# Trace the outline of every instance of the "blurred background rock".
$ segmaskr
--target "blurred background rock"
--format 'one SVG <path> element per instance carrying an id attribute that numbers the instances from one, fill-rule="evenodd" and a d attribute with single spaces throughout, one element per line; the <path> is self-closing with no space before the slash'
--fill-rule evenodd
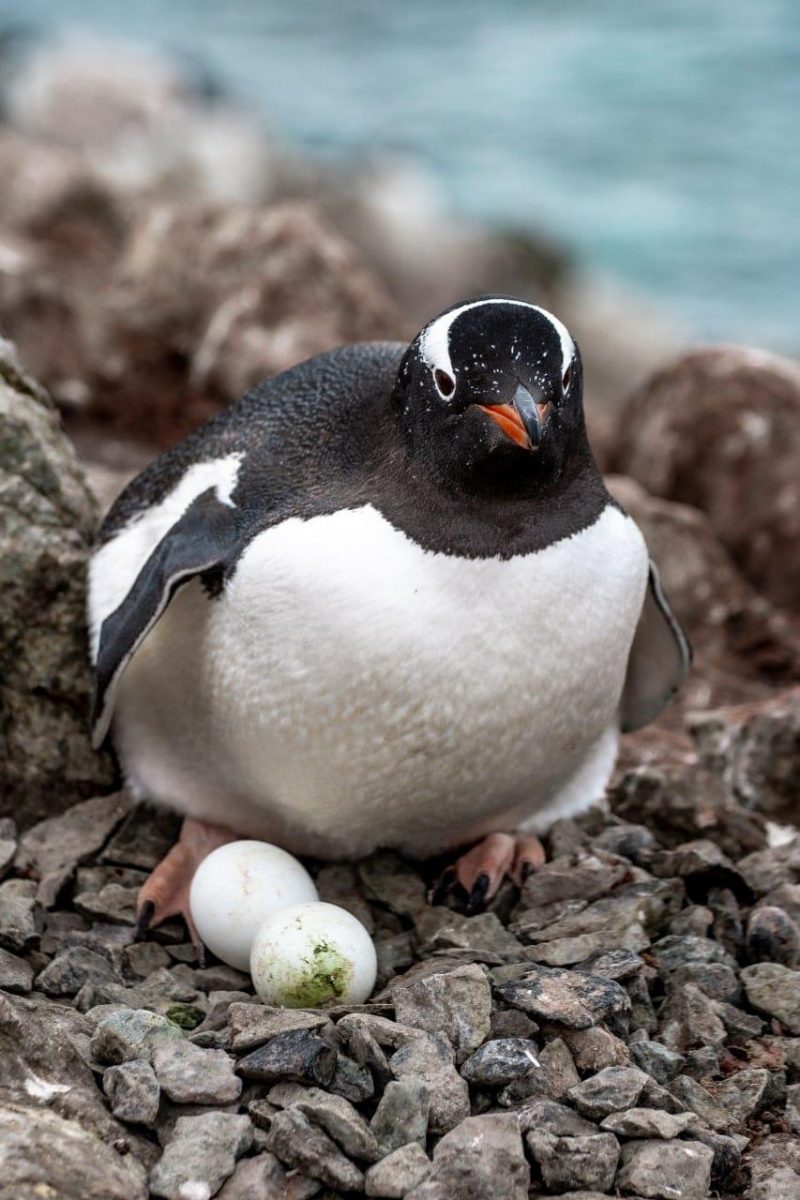
<path id="1" fill-rule="evenodd" d="M 788 0 L 657 1 L 639 10 L 616 0 L 600 8 L 585 1 L 383 5 L 191 0 L 121 6 L 85 0 L 0 0 L 0 332 L 57 405 L 101 510 L 151 457 L 259 380 L 317 352 L 354 339 L 407 338 L 432 314 L 460 298 L 487 291 L 514 293 L 551 307 L 575 330 L 585 358 L 587 415 L 595 449 L 615 494 L 644 528 L 667 588 L 697 647 L 692 683 L 660 724 L 629 741 L 621 765 L 696 757 L 696 738 L 683 721 L 688 710 L 719 708 L 722 728 L 751 730 L 750 709 L 792 689 L 800 678 L 800 372 L 795 362 L 800 296 L 796 123 L 800 58 L 800 10 Z M 72 532 L 64 509 L 53 522 L 51 590 L 78 612 L 82 566 L 95 517 L 85 504 Z M 66 760 L 76 764 L 61 805 L 84 796 L 109 775 L 70 725 L 69 742 L 42 764 L 32 796 L 45 797 Z M 0 466 L 12 494 L 29 494 L 31 514 L 43 502 L 18 421 L 20 405 L 47 404 L 34 384 L 17 391 Z M 17 696 L 2 714 L 5 744 L 33 764 L 49 735 L 44 725 L 25 743 L 51 685 L 33 671 L 30 709 Z M 26 574 L 6 573 L 17 626 L 7 657 L 16 663 L 36 564 L 32 556 Z M 797 757 L 795 707 L 779 698 L 773 721 L 790 732 L 768 744 Z M 79 670 L 64 686 L 72 721 L 81 730 L 88 680 Z M 82 630 L 58 652 L 77 663 L 85 652 Z M 74 488 L 72 453 L 64 439 L 62 488 Z"/>

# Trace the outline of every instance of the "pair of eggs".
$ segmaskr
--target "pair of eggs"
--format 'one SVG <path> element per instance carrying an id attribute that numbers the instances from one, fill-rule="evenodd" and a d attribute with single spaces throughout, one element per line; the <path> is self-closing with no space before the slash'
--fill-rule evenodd
<path id="1" fill-rule="evenodd" d="M 320 901 L 313 879 L 296 859 L 275 845 L 249 840 L 226 844 L 209 854 L 198 867 L 191 885 L 189 903 L 192 918 L 202 940 L 217 957 L 240 970 L 249 970 L 258 995 L 270 1004 L 292 1007 L 313 1007 L 328 1001 L 359 1004 L 368 998 L 375 984 L 377 965 L 374 945 L 365 927 L 345 909 Z"/>

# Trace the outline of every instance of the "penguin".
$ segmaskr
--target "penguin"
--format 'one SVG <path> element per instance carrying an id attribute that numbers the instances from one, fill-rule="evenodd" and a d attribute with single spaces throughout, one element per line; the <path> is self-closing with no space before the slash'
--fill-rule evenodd
<path id="1" fill-rule="evenodd" d="M 506 874 L 519 882 L 545 860 L 539 836 L 558 818 L 578 813 L 602 797 L 615 760 L 619 735 L 653 721 L 689 672 L 691 648 L 665 596 L 638 526 L 610 497 L 590 449 L 583 415 L 581 354 L 565 324 L 540 306 L 511 297 L 490 294 L 457 304 L 429 321 L 409 345 L 387 342 L 353 344 L 314 357 L 261 384 L 156 460 L 128 485 L 103 521 L 89 569 L 89 626 L 96 681 L 94 744 L 111 736 L 130 791 L 185 815 L 180 840 L 142 888 L 138 908 L 143 926 L 188 911 L 188 888 L 195 866 L 211 848 L 239 836 L 273 841 L 294 854 L 330 860 L 359 858 L 381 847 L 421 859 L 462 849 L 454 870 L 473 912 L 494 894 Z"/>

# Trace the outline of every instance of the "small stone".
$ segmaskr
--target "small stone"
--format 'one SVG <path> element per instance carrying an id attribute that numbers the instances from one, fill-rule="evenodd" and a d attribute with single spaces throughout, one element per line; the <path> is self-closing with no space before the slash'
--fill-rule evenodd
<path id="1" fill-rule="evenodd" d="M 645 1141 L 627 1143 L 622 1152 L 622 1165 L 617 1178 L 617 1187 L 624 1193 L 631 1193 L 649 1200 L 707 1200 L 710 1184 L 713 1152 L 699 1141 Z"/>
<path id="2" fill-rule="evenodd" d="M 0 884 L 0 945 L 12 951 L 25 951 L 37 943 L 43 927 L 43 915 L 41 906 L 36 898 L 37 886 L 35 882 L 25 879 L 11 879 Z"/>
<path id="3" fill-rule="evenodd" d="M 545 1133 L 531 1131 L 526 1134 L 526 1141 L 541 1170 L 543 1180 L 547 1188 L 560 1191 L 567 1188 L 596 1189 L 604 1192 L 612 1187 L 620 1155 L 620 1148 L 616 1138 L 611 1133 L 558 1137 Z"/>
<path id="4" fill-rule="evenodd" d="M 214 1104 L 224 1105 L 238 1099 L 242 1090 L 242 1081 L 235 1073 L 233 1060 L 222 1050 L 203 1049 L 186 1040 L 167 1038 L 157 1042 L 152 1050 L 151 1063 L 161 1089 L 175 1103 Z"/>
<path id="5" fill-rule="evenodd" d="M 661 1027 L 660 1035 L 665 1045 L 679 1053 L 683 1053 L 695 1046 L 720 1046 L 725 1042 L 727 1035 L 725 1026 L 718 1014 L 716 1003 L 693 984 L 685 983 L 679 986 L 671 986 L 664 1004 L 659 1014 Z"/>
<path id="6" fill-rule="evenodd" d="M 531 1096 L 542 1096 L 554 1101 L 561 1101 L 573 1087 L 581 1081 L 568 1046 L 561 1038 L 554 1038 L 538 1052 L 538 1068 L 534 1068 L 530 1073 L 508 1085 L 499 1095 L 499 1102 L 505 1106 L 513 1105 Z"/>
<path id="7" fill-rule="evenodd" d="M 321 1038 L 305 1028 L 279 1034 L 240 1061 L 237 1069 L 244 1076 L 261 1082 L 272 1083 L 284 1080 L 326 1087 L 332 1080 L 336 1067 L 337 1051 Z"/>
<path id="8" fill-rule="evenodd" d="M 793 1084 L 787 1090 L 787 1100 L 785 1114 L 786 1120 L 789 1127 L 795 1134 L 800 1134 L 800 1084 Z"/>
<path id="9" fill-rule="evenodd" d="M 520 1010 L 514 1008 L 494 1011 L 491 1021 L 491 1036 L 496 1039 L 509 1038 L 516 1038 L 529 1039 L 538 1032 L 539 1026 Z"/>
<path id="10" fill-rule="evenodd" d="M 96 1025 L 91 1043 L 92 1056 L 98 1063 L 114 1065 L 139 1058 L 149 1061 L 154 1046 L 162 1037 L 183 1040 L 183 1034 L 177 1026 L 162 1016 L 144 1009 L 128 1010 L 123 1009 L 103 1016 Z"/>
<path id="11" fill-rule="evenodd" d="M 528 1075 L 539 1066 L 535 1046 L 523 1038 L 507 1038 L 492 1040 L 484 1043 L 461 1065 L 461 1075 L 471 1083 L 487 1087 L 502 1087 Z"/>
<path id="12" fill-rule="evenodd" d="M 522 889 L 520 909 L 533 908 L 563 900 L 576 899 L 590 901 L 606 895 L 617 883 L 621 882 L 630 868 L 625 862 L 608 855 L 580 852 L 576 855 L 558 858 L 546 864 L 527 879 Z"/>
<path id="13" fill-rule="evenodd" d="M 388 1082 L 370 1123 L 370 1127 L 383 1153 L 387 1154 L 410 1143 L 416 1143 L 425 1148 L 431 1102 L 429 1089 L 425 1083 L 412 1077 Z"/>
<path id="14" fill-rule="evenodd" d="M 187 1116 L 179 1118 L 159 1160 L 150 1174 L 150 1190 L 153 1195 L 170 1200 L 209 1200 L 233 1172 L 237 1159 L 247 1152 L 253 1142 L 253 1128 L 248 1116 L 219 1112 L 212 1112 L 194 1116 Z"/>
<path id="15" fill-rule="evenodd" d="M 742 969 L 740 976 L 749 1004 L 759 1012 L 775 1018 L 792 1034 L 800 1034 L 800 973 L 778 963 L 759 963 Z"/>
<path id="16" fill-rule="evenodd" d="M 774 1074 L 764 1069 L 755 1068 L 738 1071 L 720 1084 L 715 1086 L 715 1095 L 718 1102 L 730 1115 L 732 1123 L 738 1125 L 746 1121 L 749 1117 L 776 1102 L 785 1093 L 785 1074 L 781 1073 Z"/>
<path id="17" fill-rule="evenodd" d="M 123 961 L 127 969 L 126 975 L 144 979 L 157 969 L 169 966 L 169 956 L 163 947 L 154 942 L 138 942 L 125 948 L 123 955 Z"/>
<path id="18" fill-rule="evenodd" d="M 669 926 L 669 932 L 679 937 L 690 936 L 705 937 L 714 920 L 714 915 L 708 907 L 701 905 L 689 905 L 677 913 L 671 920 Z"/>
<path id="19" fill-rule="evenodd" d="M 146 804 L 139 804 L 127 815 L 102 852 L 100 857 L 102 862 L 152 871 L 163 859 L 177 840 L 180 827 L 180 818 L 178 814 L 164 808 L 159 808 Z"/>
<path id="20" fill-rule="evenodd" d="M 741 998 L 741 990 L 736 973 L 731 967 L 721 963 L 688 963 L 676 970 L 671 977 L 671 982 L 677 989 L 689 982 L 711 999 L 723 1002 L 735 1002 Z"/>
<path id="21" fill-rule="evenodd" d="M 600 1133 L 598 1126 L 582 1117 L 572 1109 L 559 1103 L 544 1099 L 535 1099 L 516 1112 L 521 1133 L 526 1133 L 531 1130 L 544 1132 L 557 1137 L 571 1137 L 589 1135 Z"/>
<path id="22" fill-rule="evenodd" d="M 330 1024 L 330 1019 L 325 1013 L 291 1009 L 276 1008 L 256 1003 L 232 1003 L 228 1009 L 227 1020 L 230 1048 L 236 1052 L 253 1049 L 267 1042 L 278 1034 L 302 1029 L 318 1030 Z"/>
<path id="23" fill-rule="evenodd" d="M 154 1072 L 147 1062 L 140 1060 L 132 1060 L 116 1066 L 110 1067 L 103 1074 L 103 1089 L 109 1101 L 113 1114 L 123 1121 L 142 1124 L 150 1126 L 154 1123 L 158 1110 L 160 1097 L 160 1088 Z"/>
<path id="24" fill-rule="evenodd" d="M 688 935 L 682 936 L 669 935 L 652 944 L 652 955 L 657 959 L 659 970 L 664 973 L 669 973 L 689 963 L 698 963 L 721 962 L 735 969 L 737 965 L 735 959 L 717 942 L 709 938 Z"/>
<path id="25" fill-rule="evenodd" d="M 485 912 L 473 917 L 462 916 L 444 907 L 427 907 L 415 917 L 417 934 L 420 942 L 418 953 L 427 956 L 439 951 L 458 951 L 469 952 L 475 960 L 496 963 L 518 960 L 522 949 L 521 943 L 502 923 L 494 912 Z"/>
<path id="26" fill-rule="evenodd" d="M 585 1030 L 564 1030 L 563 1038 L 571 1052 L 575 1065 L 580 1072 L 593 1074 L 607 1067 L 630 1065 L 630 1051 L 627 1045 L 603 1026 L 594 1026 Z"/>
<path id="27" fill-rule="evenodd" d="M 619 984 L 601 977 L 556 968 L 532 967 L 527 969 L 522 977 L 497 986 L 496 991 L 505 1001 L 542 1020 L 556 1022 L 581 1030 L 604 1020 L 613 1031 L 624 1024 L 631 1007 L 628 995 Z"/>
<path id="28" fill-rule="evenodd" d="M 599 1121 L 613 1112 L 632 1107 L 636 1104 L 648 1079 L 645 1073 L 634 1067 L 609 1067 L 570 1089 L 568 1097 L 582 1115 Z"/>
<path id="29" fill-rule="evenodd" d="M 466 1118 L 441 1139 L 434 1150 L 432 1170 L 428 1178 L 407 1194 L 407 1200 L 453 1200 L 457 1198 L 498 1196 L 506 1200 L 527 1200 L 530 1180 L 530 1172 L 525 1156 L 518 1124 L 515 1115 L 490 1113 Z"/>
<path id="30" fill-rule="evenodd" d="M 365 1177 L 365 1191 L 367 1196 L 388 1198 L 388 1200 L 401 1200 L 413 1189 L 427 1178 L 431 1170 L 431 1163 L 422 1147 L 414 1141 L 397 1148 L 367 1170 Z"/>
<path id="31" fill-rule="evenodd" d="M 679 1075 L 669 1085 L 669 1091 L 683 1108 L 695 1112 L 704 1125 L 718 1131 L 723 1131 L 730 1127 L 731 1121 L 729 1114 L 701 1084 L 687 1075 Z"/>
<path id="32" fill-rule="evenodd" d="M 33 985 L 33 970 L 25 960 L 0 947 L 0 989 L 17 994 L 30 992 Z"/>
<path id="33" fill-rule="evenodd" d="M 660 1110 L 637 1107 L 623 1111 L 612 1113 L 601 1122 L 601 1128 L 625 1138 L 672 1139 L 688 1131 L 693 1131 L 700 1125 L 699 1120 L 694 1112 L 671 1114 Z"/>
<path id="34" fill-rule="evenodd" d="M 414 1038 L 410 1039 L 394 1053 L 389 1062 L 390 1068 L 396 1080 L 413 1078 L 427 1084 L 431 1099 L 430 1128 L 433 1133 L 446 1133 L 467 1116 L 470 1110 L 468 1085 L 457 1072 L 453 1062 L 453 1053 L 449 1042 L 443 1036 L 418 1033 Z"/>
<path id="35" fill-rule="evenodd" d="M 685 1060 L 682 1055 L 658 1042 L 648 1040 L 630 1044 L 630 1053 L 636 1065 L 650 1075 L 660 1084 L 666 1084 L 682 1071 Z"/>
<path id="36" fill-rule="evenodd" d="M 701 1142 L 712 1150 L 713 1156 L 711 1171 L 712 1186 L 718 1189 L 724 1189 L 733 1181 L 738 1173 L 741 1161 L 741 1150 L 735 1138 L 717 1132 L 713 1132 L 698 1126 L 691 1130 L 693 1138 Z"/>
<path id="37" fill-rule="evenodd" d="M 800 1140 L 790 1135 L 774 1135 L 754 1140 L 748 1150 L 748 1156 L 751 1180 L 751 1187 L 747 1195 L 747 1200 L 800 1200 Z"/>
<path id="38" fill-rule="evenodd" d="M 469 964 L 444 973 L 430 975 L 406 986 L 395 988 L 392 993 L 398 1022 L 432 1033 L 444 1034 L 453 1046 L 456 1062 L 460 1063 L 488 1037 L 490 1030 L 491 1006 L 491 990 L 485 970 L 476 964 Z"/>
<path id="39" fill-rule="evenodd" d="M 685 1058 L 684 1074 L 698 1080 L 704 1079 L 717 1075 L 720 1070 L 720 1057 L 719 1048 L 712 1046 L 702 1046 L 696 1049 L 687 1051 Z"/>
<path id="40" fill-rule="evenodd" d="M 411 866 L 396 854 L 386 851 L 372 855 L 358 864 L 357 870 L 368 895 L 401 916 L 413 917 L 426 908 L 426 891 L 423 879 Z"/>
<path id="41" fill-rule="evenodd" d="M 293 1107 L 276 1114 L 266 1140 L 267 1148 L 285 1164 L 313 1177 L 332 1187 L 348 1191 L 363 1191 L 364 1177 L 361 1171 L 345 1157 L 332 1140 L 321 1130 L 315 1127 L 302 1112 Z"/>
<path id="42" fill-rule="evenodd" d="M 319 1192 L 321 1186 L 318 1181 L 307 1178 L 295 1172 L 287 1173 L 280 1161 L 270 1151 L 263 1151 L 252 1157 L 240 1160 L 231 1175 L 217 1194 L 216 1200 L 309 1200 Z"/>
<path id="43" fill-rule="evenodd" d="M 353 1103 L 360 1103 L 373 1097 L 375 1090 L 375 1085 L 370 1070 L 366 1067 L 359 1064 L 339 1052 L 337 1059 L 334 1074 L 328 1086 L 328 1090 L 335 1094 L 343 1097 Z"/>
<path id="44" fill-rule="evenodd" d="M 746 947 L 748 958 L 752 963 L 767 962 L 776 962 L 793 969 L 800 964 L 800 925 L 780 908 L 766 905 L 753 909 L 748 920 L 746 936 Z"/>
<path id="45" fill-rule="evenodd" d="M 37 977 L 37 986 L 50 995 L 75 995 L 86 983 L 99 984 L 114 980 L 114 970 L 108 959 L 103 955 L 81 946 L 74 946 L 61 951 Z"/>
<path id="46" fill-rule="evenodd" d="M 374 1132 L 350 1102 L 341 1097 L 329 1094 L 317 1088 L 307 1088 L 291 1083 L 279 1083 L 269 1091 L 269 1102 L 283 1108 L 295 1108 L 309 1118 L 314 1124 L 323 1128 L 338 1144 L 348 1156 L 371 1163 L 381 1157 L 379 1146 Z"/>

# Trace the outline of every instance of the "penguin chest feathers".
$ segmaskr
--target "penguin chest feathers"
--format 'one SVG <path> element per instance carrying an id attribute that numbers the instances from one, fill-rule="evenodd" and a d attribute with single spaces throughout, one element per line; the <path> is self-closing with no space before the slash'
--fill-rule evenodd
<path id="1" fill-rule="evenodd" d="M 615 720 L 632 640 L 642 607 L 648 572 L 647 550 L 633 521 L 610 504 L 590 526 L 535 553 L 503 560 L 461 558 L 424 550 L 369 505 L 308 519 L 291 518 L 254 536 L 221 595 L 209 599 L 198 580 L 184 587 L 135 656 L 121 684 L 114 734 L 129 777 L 142 792 L 210 820 L 229 818 L 242 831 L 278 840 L 299 852 L 334 856 L 364 853 L 381 844 L 424 853 L 458 843 L 497 814 L 549 805 Z"/>

